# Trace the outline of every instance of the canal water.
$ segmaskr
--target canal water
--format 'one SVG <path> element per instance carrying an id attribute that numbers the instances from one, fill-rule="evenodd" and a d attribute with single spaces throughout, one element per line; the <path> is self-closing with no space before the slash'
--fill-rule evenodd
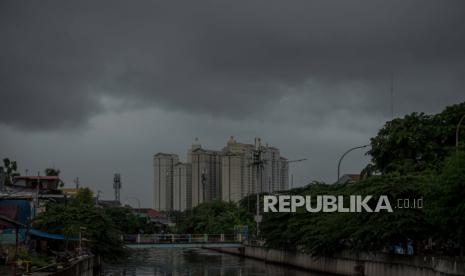
<path id="1" fill-rule="evenodd" d="M 142 276 L 146 275 L 169 276 L 185 275 L 198 276 L 214 276 L 218 275 L 225 276 L 295 276 L 301 275 L 312 276 L 320 276 L 324 274 L 316 274 L 286 266 L 270 264 L 260 261 L 198 248 L 183 249 L 179 248 L 158 248 L 154 249 L 141 249 L 133 250 L 130 257 L 126 262 L 119 264 L 105 265 L 103 275 L 108 276 L 119 275 Z"/>

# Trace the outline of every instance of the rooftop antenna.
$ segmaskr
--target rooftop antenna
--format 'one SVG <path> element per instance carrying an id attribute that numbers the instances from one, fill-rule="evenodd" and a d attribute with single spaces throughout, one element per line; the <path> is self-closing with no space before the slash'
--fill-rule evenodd
<path id="1" fill-rule="evenodd" d="M 394 117 L 394 74 L 395 73 L 391 72 L 390 77 L 390 111 L 391 119 L 395 118 Z"/>
<path id="2" fill-rule="evenodd" d="M 120 201 L 120 196 L 121 182 L 121 178 L 119 173 L 115 173 L 114 176 L 114 178 L 113 187 L 115 191 L 115 201 Z"/>

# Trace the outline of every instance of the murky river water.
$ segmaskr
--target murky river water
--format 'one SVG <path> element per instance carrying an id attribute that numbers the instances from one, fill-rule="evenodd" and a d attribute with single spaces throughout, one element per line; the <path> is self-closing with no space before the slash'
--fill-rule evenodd
<path id="1" fill-rule="evenodd" d="M 293 276 L 301 275 L 314 276 L 321 275 L 283 266 L 268 264 L 264 262 L 203 249 L 160 249 L 154 249 L 134 250 L 129 260 L 123 264 L 113 265 L 108 265 L 104 267 L 104 275 L 167 275 L 172 275 L 213 276 L 217 275 L 226 276 L 266 276 L 276 276 L 280 275 Z"/>

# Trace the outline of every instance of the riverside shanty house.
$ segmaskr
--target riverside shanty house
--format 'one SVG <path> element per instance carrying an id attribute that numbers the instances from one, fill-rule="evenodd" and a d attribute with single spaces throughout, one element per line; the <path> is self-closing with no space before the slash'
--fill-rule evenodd
<path id="1" fill-rule="evenodd" d="M 22 191 L 36 192 L 45 193 L 59 193 L 59 186 L 61 182 L 60 178 L 57 176 L 18 176 L 13 178 L 13 185 L 7 185 L 6 188 L 11 190 Z"/>
<path id="2" fill-rule="evenodd" d="M 27 225 L 31 220 L 45 208 L 45 201 L 52 199 L 56 199 L 60 200 L 64 197 L 63 193 L 58 189 L 62 182 L 58 176 L 18 176 L 13 178 L 13 183 L 3 187 L 3 191 L 0 191 L 0 215 L 23 225 Z M 4 222 L 0 222 L 0 241 L 4 244 L 15 244 L 17 233 L 21 242 L 26 239 L 26 228 L 21 228 L 17 229 L 10 224 Z"/>

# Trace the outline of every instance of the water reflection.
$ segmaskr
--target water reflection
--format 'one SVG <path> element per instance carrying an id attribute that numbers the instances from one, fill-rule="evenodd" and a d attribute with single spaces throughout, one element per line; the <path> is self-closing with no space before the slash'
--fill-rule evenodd
<path id="1" fill-rule="evenodd" d="M 264 262 L 216 252 L 203 249 L 184 249 L 174 248 L 172 249 L 165 248 L 161 249 L 152 249 L 134 250 L 129 260 L 125 263 L 113 265 L 108 265 L 104 267 L 104 275 L 144 275 L 171 276 L 184 275 L 201 276 L 214 276 L 218 275 L 225 276 L 246 276 L 250 275 L 259 276 L 270 276 L 287 275 L 291 276 L 304 275 L 309 275 L 313 276 L 322 274 L 309 273 L 305 271 L 287 267 L 269 264 Z"/>

